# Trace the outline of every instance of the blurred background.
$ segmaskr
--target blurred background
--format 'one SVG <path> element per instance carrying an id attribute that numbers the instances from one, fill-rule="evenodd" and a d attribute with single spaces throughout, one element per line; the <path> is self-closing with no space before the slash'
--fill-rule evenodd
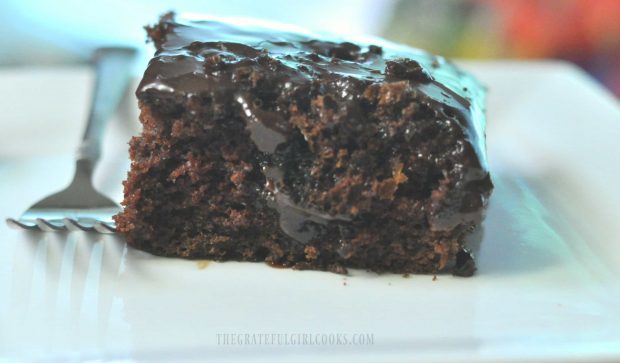
<path id="1" fill-rule="evenodd" d="M 299 1 L 279 0 L 248 1 L 238 0 L 177 0 L 173 2 L 157 0 L 108 0 L 92 1 L 70 0 L 3 0 L 0 4 L 0 66 L 16 66 L 40 64 L 78 63 L 86 60 L 91 49 L 100 44 L 119 43 L 144 44 L 143 25 L 154 22 L 160 14 L 172 9 L 184 12 L 195 12 L 218 16 L 239 16 L 260 18 L 293 24 L 312 29 L 332 32 L 377 35 L 451 57 L 464 58 L 484 58 L 563 59 L 576 63 L 591 74 L 615 94 L 620 97 L 620 0 L 327 0 Z"/>

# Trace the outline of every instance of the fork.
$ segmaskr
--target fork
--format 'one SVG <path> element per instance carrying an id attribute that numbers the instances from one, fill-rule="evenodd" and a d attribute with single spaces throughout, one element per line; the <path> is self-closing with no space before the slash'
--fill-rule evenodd
<path id="1" fill-rule="evenodd" d="M 75 173 L 72 181 L 68 187 L 37 202 L 24 212 L 19 219 L 6 218 L 8 226 L 29 230 L 49 232 L 82 230 L 90 232 L 111 233 L 115 232 L 115 225 L 112 216 L 122 210 L 118 204 L 94 189 L 92 182 L 93 171 L 101 153 L 101 141 L 105 125 L 117 108 L 129 84 L 132 68 L 136 53 L 135 48 L 121 47 L 97 48 L 94 54 L 93 59 L 96 69 L 96 78 L 89 117 L 81 143 L 77 151 Z"/>

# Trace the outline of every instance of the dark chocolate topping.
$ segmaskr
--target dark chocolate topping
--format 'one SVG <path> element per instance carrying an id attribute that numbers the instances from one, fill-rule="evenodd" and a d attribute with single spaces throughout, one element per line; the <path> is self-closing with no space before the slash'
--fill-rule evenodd
<path id="1" fill-rule="evenodd" d="M 419 90 L 432 99 L 449 107 L 463 115 L 463 128 L 470 140 L 483 166 L 487 166 L 484 140 L 478 135 L 484 135 L 485 121 L 483 110 L 485 91 L 474 78 L 458 69 L 441 57 L 430 54 L 418 49 L 392 44 L 380 39 L 372 39 L 381 46 L 361 42 L 357 45 L 335 37 L 280 29 L 253 24 L 230 24 L 218 21 L 181 19 L 170 14 L 161 21 L 168 25 L 166 40 L 159 48 L 156 55 L 151 61 L 138 88 L 138 93 L 153 89 L 163 92 L 181 93 L 187 95 L 208 92 L 236 92 L 234 77 L 235 73 L 257 65 L 269 67 L 282 73 L 282 85 L 292 87 L 294 83 L 310 81 L 314 78 L 355 79 L 365 83 L 402 80 L 414 81 Z M 256 122 L 273 122 L 266 127 L 277 131 L 279 123 L 270 117 L 262 118 L 254 116 Z M 233 73 L 228 84 L 224 83 L 223 73 Z M 342 92 L 346 93 L 347 80 L 343 80 Z M 248 57 L 256 62 L 247 62 Z"/>
<path id="2" fill-rule="evenodd" d="M 455 260 L 455 265 L 453 269 L 453 276 L 468 277 L 472 276 L 475 272 L 476 268 L 473 256 L 469 250 L 464 248 L 457 252 Z"/>
<path id="3" fill-rule="evenodd" d="M 283 185 L 283 175 L 278 158 L 278 148 L 289 138 L 292 126 L 275 103 L 269 107 L 262 107 L 279 95 L 294 100 L 298 94 L 305 92 L 320 79 L 322 87 L 328 87 L 343 100 L 357 100 L 368 85 L 404 81 L 424 98 L 435 112 L 459 116 L 455 118 L 476 155 L 469 160 L 479 165 L 471 165 L 473 172 L 465 182 L 481 180 L 488 175 L 484 139 L 485 120 L 483 111 L 484 91 L 474 78 L 456 68 L 444 59 L 416 49 L 391 44 L 381 40 L 348 42 L 337 38 L 269 26 L 245 23 L 235 24 L 209 20 L 176 18 L 171 14 L 165 16 L 158 26 L 165 27 L 165 39 L 157 44 L 158 50 L 148 67 L 137 91 L 138 98 L 155 91 L 158 97 L 190 97 L 205 94 L 221 103 L 236 104 L 257 149 L 265 155 L 262 165 L 267 182 L 272 185 L 268 198 L 270 205 L 279 212 L 282 231 L 295 240 L 306 243 L 318 234 L 317 230 L 329 223 L 347 223 L 354 219 L 354 215 L 332 215 L 294 200 Z M 479 212 L 473 205 L 472 209 L 442 216 L 431 222 L 435 230 L 448 230 Z M 262 89 L 273 89 L 274 95 L 268 93 L 257 95 L 238 85 L 242 83 L 272 82 Z M 256 70 L 276 75 L 267 79 L 255 79 Z M 326 97 L 322 100 L 328 109 L 330 100 Z"/>

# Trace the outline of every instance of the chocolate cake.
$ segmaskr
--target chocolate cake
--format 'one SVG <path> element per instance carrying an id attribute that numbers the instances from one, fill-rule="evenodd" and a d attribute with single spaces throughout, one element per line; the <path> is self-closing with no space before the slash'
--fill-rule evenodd
<path id="1" fill-rule="evenodd" d="M 264 261 L 276 266 L 345 272 L 350 268 L 399 273 L 433 273 L 448 271 L 470 276 L 475 268 L 463 240 L 481 221 L 492 188 L 485 152 L 484 91 L 474 79 L 441 57 L 385 42 L 352 42 L 281 28 L 177 17 L 166 13 L 155 26 L 145 28 L 157 49 L 137 90 L 143 131 L 130 142 L 131 169 L 124 185 L 124 211 L 115 217 L 117 228 L 131 246 L 157 255 L 219 260 Z"/>

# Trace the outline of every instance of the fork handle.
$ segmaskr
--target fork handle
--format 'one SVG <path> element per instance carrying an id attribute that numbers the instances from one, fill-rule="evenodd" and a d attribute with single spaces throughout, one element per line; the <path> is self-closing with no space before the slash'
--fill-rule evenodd
<path id="1" fill-rule="evenodd" d="M 116 110 L 129 84 L 133 63 L 135 59 L 136 49 L 127 47 L 108 47 L 96 49 L 93 59 L 96 69 L 96 77 L 89 117 L 82 140 L 77 152 L 77 165 L 88 165 L 91 172 L 100 156 L 101 148 L 101 142 L 105 125 Z"/>

